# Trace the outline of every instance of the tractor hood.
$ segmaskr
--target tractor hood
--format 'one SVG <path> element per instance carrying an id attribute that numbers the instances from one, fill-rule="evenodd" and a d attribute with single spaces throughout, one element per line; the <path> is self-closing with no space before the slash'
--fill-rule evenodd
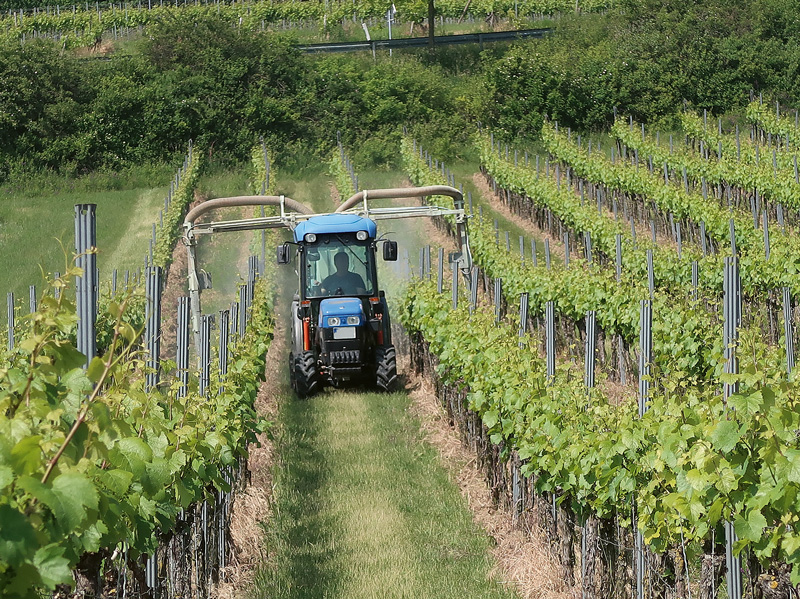
<path id="1" fill-rule="evenodd" d="M 369 238 L 375 238 L 377 230 L 376 223 L 370 219 L 351 214 L 327 214 L 329 215 L 316 216 L 298 224 L 294 231 L 294 238 L 295 242 L 299 242 L 303 240 L 305 235 L 309 233 L 320 234 L 349 233 L 355 233 L 362 230 L 368 233 Z"/>
<path id="2" fill-rule="evenodd" d="M 358 324 L 364 324 L 365 318 L 362 303 L 360 299 L 356 298 L 344 298 L 333 298 L 325 299 L 320 302 L 320 310 L 319 314 L 320 324 L 321 328 L 327 328 L 334 325 L 329 324 L 329 317 L 335 317 L 341 319 L 339 326 L 346 326 L 347 317 L 358 317 L 359 321 Z M 356 326 L 354 323 L 349 326 Z"/>

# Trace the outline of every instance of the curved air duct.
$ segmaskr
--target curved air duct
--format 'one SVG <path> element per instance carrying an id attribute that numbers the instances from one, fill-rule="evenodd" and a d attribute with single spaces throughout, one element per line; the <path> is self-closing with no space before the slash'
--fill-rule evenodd
<path id="1" fill-rule="evenodd" d="M 364 201 L 365 195 L 367 200 L 377 199 L 403 198 L 441 195 L 448 196 L 454 199 L 455 202 L 463 201 L 463 196 L 461 192 L 453 187 L 441 185 L 435 185 L 433 186 L 402 188 L 384 189 L 360 191 L 352 196 L 339 206 L 335 212 L 343 212 L 355 206 Z"/>
<path id="2" fill-rule="evenodd" d="M 195 207 L 188 212 L 185 218 L 185 223 L 192 223 L 202 215 L 211 210 L 221 208 L 243 206 L 281 206 L 282 200 L 282 196 L 267 196 L 255 195 L 253 196 L 241 196 L 211 199 L 204 202 Z M 297 201 L 287 197 L 283 197 L 283 206 L 287 210 L 304 214 L 312 214 L 315 212 L 303 204 Z"/>

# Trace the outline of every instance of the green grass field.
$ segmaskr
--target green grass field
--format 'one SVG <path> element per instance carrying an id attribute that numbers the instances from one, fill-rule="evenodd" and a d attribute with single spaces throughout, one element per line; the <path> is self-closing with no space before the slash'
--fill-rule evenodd
<path id="1" fill-rule="evenodd" d="M 0 204 L 0 253 L 4 260 L 4 267 L 0 272 L 0 292 L 4 291 L 27 296 L 28 286 L 34 284 L 42 288 L 42 273 L 63 272 L 67 261 L 71 261 L 74 253 L 74 204 L 97 204 L 98 265 L 102 280 L 109 280 L 113 269 L 132 271 L 144 265 L 144 259 L 149 247 L 152 223 L 156 220 L 168 188 L 157 187 L 114 191 L 103 191 L 55 194 L 24 198 L 8 198 Z"/>
<path id="2" fill-rule="evenodd" d="M 41 175 L 22 182 L 8 183 L 0 188 L 0 253 L 3 259 L 3 267 L 0 271 L 0 293 L 14 292 L 18 299 L 26 303 L 29 285 L 36 285 L 39 293 L 43 284 L 42 273 L 63 272 L 74 253 L 74 204 L 97 204 L 98 263 L 101 281 L 110 281 L 112 269 L 118 269 L 120 283 L 126 268 L 132 272 L 144 265 L 153 223 L 158 221 L 172 176 L 170 164 L 153 167 L 144 167 L 117 174 L 100 174 L 80 179 L 71 179 L 49 175 Z"/>

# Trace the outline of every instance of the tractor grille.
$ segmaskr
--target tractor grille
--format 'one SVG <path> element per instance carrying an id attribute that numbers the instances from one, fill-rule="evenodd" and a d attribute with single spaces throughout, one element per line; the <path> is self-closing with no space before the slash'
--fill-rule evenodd
<path id="1" fill-rule="evenodd" d="M 350 350 L 334 351 L 330 353 L 330 364 L 333 366 L 339 365 L 360 364 L 361 361 L 360 350 Z"/>

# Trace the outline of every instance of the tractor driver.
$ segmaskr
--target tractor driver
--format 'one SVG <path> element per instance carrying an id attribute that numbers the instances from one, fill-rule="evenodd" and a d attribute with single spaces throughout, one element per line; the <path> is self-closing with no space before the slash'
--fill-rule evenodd
<path id="1" fill-rule="evenodd" d="M 335 272 L 324 279 L 321 286 L 321 291 L 323 295 L 357 295 L 366 293 L 366 287 L 362 277 L 359 274 L 349 271 L 349 257 L 346 252 L 341 251 L 334 255 L 334 264 L 336 268 Z"/>

